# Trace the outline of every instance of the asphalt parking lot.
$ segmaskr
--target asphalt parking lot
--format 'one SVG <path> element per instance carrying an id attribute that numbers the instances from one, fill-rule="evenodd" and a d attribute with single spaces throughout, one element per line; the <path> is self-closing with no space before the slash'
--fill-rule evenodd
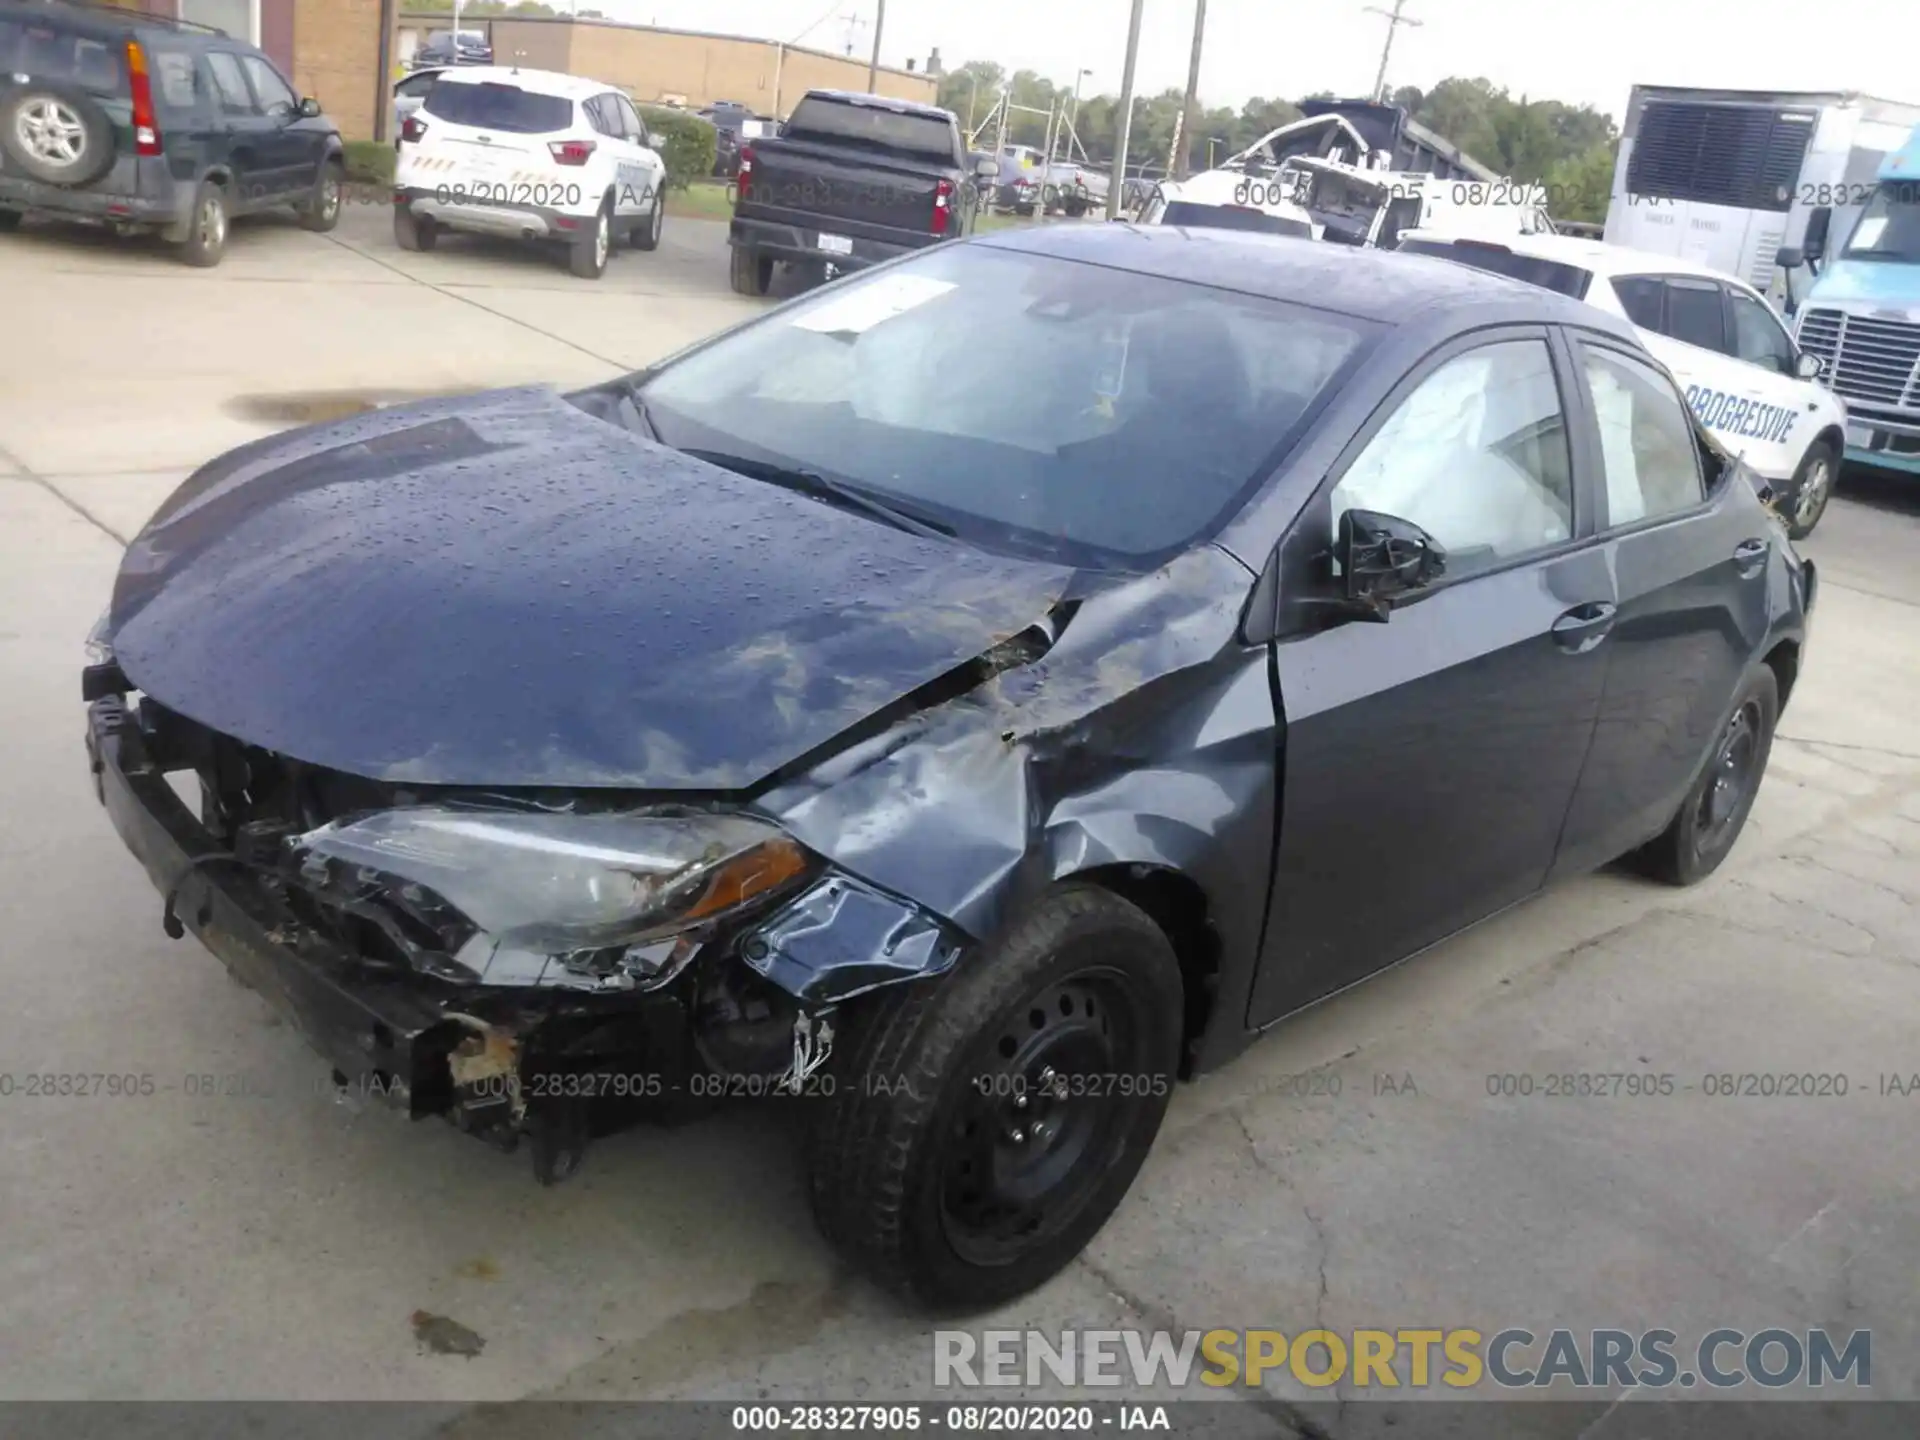
<path id="1" fill-rule="evenodd" d="M 791 1126 L 765 1112 L 610 1138 L 566 1186 L 540 1190 L 521 1157 L 324 1097 L 320 1061 L 205 953 L 162 935 L 159 899 L 96 805 L 83 761 L 77 671 L 126 539 L 192 467 L 233 444 L 354 402 L 516 383 L 581 384 L 641 365 L 759 308 L 726 292 L 722 229 L 671 220 L 658 253 L 618 255 L 603 282 L 582 282 L 540 253 L 471 240 L 413 256 L 392 247 L 384 208 L 353 207 L 330 238 L 276 222 L 241 223 L 219 270 L 188 270 L 155 246 L 34 226 L 0 243 L 0 711 L 7 743 L 0 767 L 0 1071 L 152 1075 L 152 1095 L 0 1099 L 0 1396 L 11 1398 L 420 1398 L 448 1403 L 383 1419 L 394 1430 L 485 1431 L 476 1403 L 523 1397 L 874 1398 L 932 1394 L 930 1324 L 843 1274 L 807 1219 Z M 1116 1218 L 1062 1278 L 979 1327 L 1594 1327 L 1871 1329 L 1873 1396 L 1920 1398 L 1920 1086 L 1920 935 L 1920 490 L 1851 476 L 1809 545 L 1824 580 L 1809 651 L 1754 817 L 1728 866 L 1700 889 L 1676 893 L 1611 871 L 1561 888 L 1279 1028 L 1234 1065 L 1182 1091 L 1141 1181 Z M 1672 1096 L 1491 1097 L 1489 1075 L 1672 1073 Z M 1710 1097 L 1708 1075 L 1845 1075 L 1844 1097 Z M 478 1355 L 446 1354 L 415 1338 L 415 1312 L 452 1318 L 485 1341 Z M 275 1095 L 204 1094 L 188 1077 L 238 1077 Z M 1381 1412 L 1353 1411 L 1325 1424 L 1333 1434 L 1372 1433 Z M 1327 1399 L 1273 1377 L 1253 1400 Z M 1339 1077 L 1339 1095 L 1298 1093 L 1306 1071 Z M 1630 1432 L 1617 1412 L 1584 1431 L 1598 1440 Z"/>

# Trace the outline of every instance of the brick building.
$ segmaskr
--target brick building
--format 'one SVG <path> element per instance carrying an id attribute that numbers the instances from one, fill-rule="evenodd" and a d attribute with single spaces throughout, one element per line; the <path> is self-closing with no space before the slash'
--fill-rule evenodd
<path id="1" fill-rule="evenodd" d="M 761 39 L 567 17 L 509 17 L 462 15 L 461 29 L 487 32 L 496 62 L 580 75 L 621 87 L 643 103 L 677 104 L 696 109 L 724 99 L 784 118 L 798 97 L 811 87 L 866 91 L 868 60 Z M 937 69 L 881 66 L 874 82 L 879 94 L 932 104 L 937 94 Z M 405 12 L 400 16 L 396 57 L 404 61 L 431 31 L 451 29 L 450 12 Z"/>
<path id="2" fill-rule="evenodd" d="M 261 47 L 303 94 L 318 99 L 348 139 L 386 138 L 396 11 L 395 0 L 109 0 L 129 8 L 210 25 Z"/>

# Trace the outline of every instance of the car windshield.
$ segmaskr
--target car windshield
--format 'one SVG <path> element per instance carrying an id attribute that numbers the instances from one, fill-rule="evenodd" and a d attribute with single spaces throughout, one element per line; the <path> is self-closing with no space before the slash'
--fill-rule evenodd
<path id="1" fill-rule="evenodd" d="M 1169 226 L 1215 228 L 1294 236 L 1311 236 L 1311 226 L 1304 221 L 1289 217 L 1271 215 L 1256 209 L 1235 206 L 1202 204 L 1186 201 L 1170 201 L 1160 222 Z"/>
<path id="2" fill-rule="evenodd" d="M 428 92 L 422 107 L 427 114 L 451 123 L 507 133 L 536 134 L 565 130 L 572 124 L 573 102 L 566 98 L 527 91 L 510 84 L 490 81 L 479 83 L 452 82 L 435 84 Z"/>
<path id="3" fill-rule="evenodd" d="M 1411 239 L 1403 241 L 1398 248 L 1405 253 L 1421 254 L 1450 260 L 1484 271 L 1509 277 L 1577 299 L 1586 297 L 1593 274 L 1583 267 L 1514 252 L 1506 247 L 1489 243 L 1455 242 Z"/>
<path id="4" fill-rule="evenodd" d="M 1848 241 L 1842 258 L 1855 259 L 1889 260 L 1904 263 L 1920 263 L 1920 180 L 1891 180 L 1880 184 L 1864 208 Z"/>
<path id="5" fill-rule="evenodd" d="M 925 114 L 896 111 L 883 106 L 812 96 L 802 99 L 787 122 L 786 137 L 838 144 L 850 144 L 908 155 L 950 160 L 954 153 L 952 125 L 943 118 Z"/>
<path id="6" fill-rule="evenodd" d="M 825 475 L 988 548 L 1051 556 L 1092 568 L 1144 569 L 1206 538 L 1232 517 L 1378 328 L 1365 321 L 1202 285 L 979 244 L 938 248 L 794 304 L 665 368 L 642 391 L 653 429 L 670 446 Z"/>

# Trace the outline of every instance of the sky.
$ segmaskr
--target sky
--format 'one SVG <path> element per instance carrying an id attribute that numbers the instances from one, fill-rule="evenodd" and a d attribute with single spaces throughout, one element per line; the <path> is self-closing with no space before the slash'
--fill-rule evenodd
<path id="1" fill-rule="evenodd" d="M 1429 86 L 1445 77 L 1481 75 L 1517 94 L 1593 105 L 1619 119 L 1633 83 L 1763 89 L 1856 90 L 1890 99 L 1920 102 L 1920 69 L 1913 61 L 1920 30 L 1920 0 L 1819 0 L 1818 4 L 1740 0 L 1404 0 L 1404 14 L 1423 23 L 1397 27 L 1387 84 Z M 1200 88 L 1205 104 L 1239 106 L 1255 95 L 1293 99 L 1323 89 L 1345 96 L 1367 94 L 1378 70 L 1387 21 L 1366 8 L 1389 0 L 1209 0 Z M 1078 68 L 1091 69 L 1083 93 L 1119 93 L 1130 0 L 887 0 L 881 62 L 923 61 L 936 44 L 948 69 L 970 59 L 994 59 L 1012 70 L 1030 68 L 1070 86 Z M 856 55 L 869 54 L 876 0 L 590 0 L 612 19 L 774 38 L 840 52 L 848 40 L 850 13 L 865 22 L 853 32 Z M 1192 37 L 1193 0 L 1145 0 L 1136 89 L 1146 94 L 1184 85 Z"/>

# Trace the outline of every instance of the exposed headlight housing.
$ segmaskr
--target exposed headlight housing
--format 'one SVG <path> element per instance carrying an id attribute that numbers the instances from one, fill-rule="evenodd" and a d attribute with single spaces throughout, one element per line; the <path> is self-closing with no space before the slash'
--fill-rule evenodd
<path id="1" fill-rule="evenodd" d="M 552 962 L 585 980 L 664 983 L 691 957 L 693 947 L 675 942 L 808 874 L 814 859 L 780 828 L 752 817 L 689 811 L 587 814 L 411 806 L 326 825 L 299 837 L 294 847 L 309 863 L 335 861 L 388 881 L 423 888 L 465 917 L 479 931 L 454 958 L 489 983 L 557 983 Z M 622 950 L 618 967 L 591 969 L 583 957 L 601 957 Z"/>

